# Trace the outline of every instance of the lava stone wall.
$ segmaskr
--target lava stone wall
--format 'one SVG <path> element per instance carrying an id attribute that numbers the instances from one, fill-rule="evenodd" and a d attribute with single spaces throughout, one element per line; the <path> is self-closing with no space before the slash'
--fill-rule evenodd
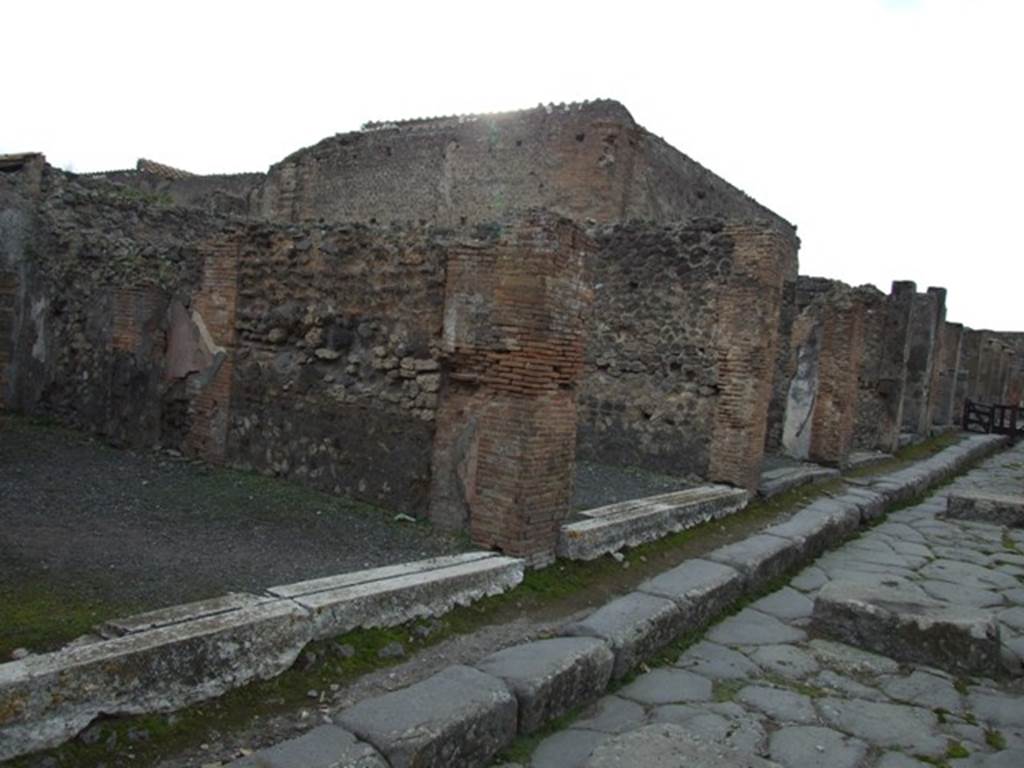
<path id="1" fill-rule="evenodd" d="M 250 199 L 266 177 L 263 173 L 188 175 L 171 178 L 164 175 L 138 170 L 124 170 L 88 174 L 85 178 L 89 180 L 112 182 L 126 190 L 124 194 L 136 197 L 141 201 L 153 204 L 176 205 L 201 209 L 213 213 L 248 215 L 252 207 Z"/>
<path id="2" fill-rule="evenodd" d="M 444 301 L 445 251 L 426 228 L 378 230 L 360 226 L 288 228 L 254 226 L 246 232 L 238 257 L 237 345 L 230 410 L 229 459 L 233 465 L 292 477 L 332 491 L 415 514 L 424 513 L 430 489 L 430 462 L 440 381 L 439 343 Z"/>
<path id="3" fill-rule="evenodd" d="M 772 332 L 777 326 L 787 265 L 795 258 L 795 242 L 765 227 L 730 224 L 714 218 L 669 226 L 641 223 L 602 228 L 595 233 L 595 252 L 587 267 L 587 278 L 594 291 L 593 310 L 587 323 L 585 373 L 580 392 L 578 447 L 580 458 L 607 464 L 642 467 L 672 474 L 725 480 L 748 486 L 753 462 L 759 465 L 763 445 L 752 453 L 745 444 L 751 430 L 764 437 L 768 402 L 762 384 L 770 385 L 777 339 Z M 745 448 L 726 448 L 725 436 L 732 431 Z M 774 356 L 766 370 L 763 355 L 767 351 Z"/>
<path id="4" fill-rule="evenodd" d="M 624 106 L 612 100 L 543 107 L 515 112 L 371 124 L 361 131 L 337 135 L 297 152 L 272 167 L 254 199 L 253 213 L 277 221 L 316 219 L 386 223 L 394 220 L 431 221 L 448 225 L 493 221 L 532 207 L 548 209 L 581 222 L 616 223 L 635 218 L 663 222 L 710 215 L 764 219 L 791 235 L 793 227 L 711 172 L 638 126 Z"/>
<path id="5" fill-rule="evenodd" d="M 31 414 L 50 417 L 103 434 L 115 443 L 146 447 L 156 444 L 181 449 L 193 426 L 192 400 L 206 388 L 205 376 L 217 367 L 193 323 L 190 305 L 202 292 L 204 262 L 216 249 L 230 225 L 216 217 L 175 207 L 149 206 L 107 185 L 83 181 L 46 168 L 34 193 L 13 205 L 9 197 L 0 216 L 9 221 L 20 220 L 18 237 L 4 236 L 5 261 L 18 276 L 5 396 L 8 405 Z M 10 186 L 26 183 L 28 177 L 16 175 L 6 180 Z M 183 333 L 174 335 L 173 313 Z M 168 356 L 178 355 L 178 365 L 169 365 Z"/>

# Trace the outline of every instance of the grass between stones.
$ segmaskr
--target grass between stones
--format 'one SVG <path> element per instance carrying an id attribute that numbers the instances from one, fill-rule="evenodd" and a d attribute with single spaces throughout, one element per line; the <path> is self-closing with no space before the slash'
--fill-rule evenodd
<path id="1" fill-rule="evenodd" d="M 738 514 L 625 551 L 622 563 L 607 555 L 589 562 L 559 560 L 544 570 L 528 571 L 522 584 L 512 591 L 455 610 L 436 620 L 415 622 L 390 629 L 357 630 L 342 636 L 310 644 L 290 670 L 270 680 L 253 683 L 215 699 L 168 714 L 111 718 L 94 723 L 82 735 L 61 747 L 10 761 L 11 768 L 36 766 L 42 754 L 62 768 L 77 768 L 104 763 L 109 766 L 146 765 L 220 739 L 223 734 L 251 730 L 279 716 L 294 715 L 305 730 L 314 727 L 329 707 L 330 694 L 368 673 L 396 665 L 404 659 L 378 655 L 384 647 L 398 642 L 409 656 L 457 635 L 517 619 L 550 620 L 603 604 L 658 573 L 762 529 L 766 525 L 841 487 L 841 478 L 826 483 L 793 489 L 769 500 L 757 500 Z M 532 736 L 521 737 L 499 755 L 499 760 L 522 760 L 530 755 L 544 737 L 572 723 L 581 711 L 570 712 Z M 612 694 L 648 668 L 671 664 L 710 627 L 683 636 L 607 692 Z M 712 624 L 717 623 L 787 583 L 799 568 L 739 600 Z M 900 452 L 898 460 L 906 464 L 905 452 L 921 458 L 932 455 L 953 442 L 947 434 Z M 885 473 L 893 469 L 879 463 L 860 472 L 860 476 Z"/>

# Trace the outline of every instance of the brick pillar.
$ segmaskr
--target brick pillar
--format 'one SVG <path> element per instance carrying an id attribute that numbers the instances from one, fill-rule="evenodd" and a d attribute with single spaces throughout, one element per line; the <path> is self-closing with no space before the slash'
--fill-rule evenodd
<path id="1" fill-rule="evenodd" d="M 956 423 L 960 423 L 965 399 L 976 399 L 979 360 L 983 333 L 969 328 L 965 328 L 961 343 L 961 353 L 955 397 Z"/>
<path id="2" fill-rule="evenodd" d="M 911 324 L 916 286 L 913 281 L 893 281 L 886 303 L 883 333 L 884 338 L 877 383 L 878 396 L 884 403 L 878 428 L 878 449 L 891 452 L 897 447 L 902 425 L 903 398 L 906 386 Z"/>
<path id="3" fill-rule="evenodd" d="M 12 385 L 9 367 L 12 361 L 14 344 L 15 306 L 17 299 L 17 274 L 13 271 L 0 270 L 0 408 L 4 408 L 8 403 L 13 401 L 13 392 L 8 391 Z"/>
<path id="4" fill-rule="evenodd" d="M 759 483 L 766 436 L 768 413 L 777 361 L 779 326 L 786 266 L 794 258 L 796 242 L 780 233 L 748 224 L 729 224 L 724 231 L 735 240 L 733 269 L 725 279 L 726 285 L 720 293 L 716 343 L 719 390 L 714 412 L 708 476 L 710 480 L 725 482 L 755 491 Z"/>
<path id="5" fill-rule="evenodd" d="M 198 383 L 199 387 L 190 400 L 190 428 L 185 440 L 185 446 L 188 451 L 209 461 L 219 463 L 225 461 L 234 367 L 235 323 L 238 275 L 238 243 L 233 239 L 228 238 L 203 245 L 204 261 L 200 285 L 191 305 L 192 320 L 199 335 L 208 334 L 205 346 L 220 348 L 214 355 L 213 364 Z"/>
<path id="6" fill-rule="evenodd" d="M 857 400 L 858 378 L 864 343 L 863 333 L 865 305 L 851 296 L 825 303 L 822 311 L 818 360 L 818 386 L 812 414 L 812 428 L 808 458 L 814 462 L 839 466 L 845 465 L 852 446 Z"/>
<path id="7" fill-rule="evenodd" d="M 931 293 L 915 294 L 910 329 L 910 346 L 907 361 L 906 383 L 903 400 L 902 430 L 919 435 L 927 435 L 930 427 L 930 419 L 928 406 L 935 344 L 935 334 L 938 305 L 936 296 Z"/>
<path id="8" fill-rule="evenodd" d="M 943 426 L 953 424 L 956 416 L 955 399 L 958 372 L 960 367 L 961 348 L 964 328 L 962 324 L 945 322 L 942 327 L 943 339 L 941 361 L 936 367 L 938 374 L 936 406 L 933 413 L 933 424 Z"/>
<path id="9" fill-rule="evenodd" d="M 584 256 L 590 244 L 570 221 L 532 211 L 527 218 L 496 240 L 451 247 L 449 251 L 443 332 L 444 378 L 434 450 L 431 518 L 448 525 L 460 518 L 451 509 L 463 503 L 473 543 L 527 558 L 536 565 L 553 560 L 559 525 L 569 514 L 575 462 L 576 422 L 576 388 L 583 372 L 583 320 L 590 293 L 584 281 Z"/>
<path id="10" fill-rule="evenodd" d="M 944 407 L 940 390 L 941 375 L 945 353 L 944 345 L 945 341 L 944 329 L 946 314 L 946 290 L 942 288 L 929 287 L 927 293 L 935 298 L 935 311 L 930 376 L 928 389 L 926 429 L 935 423 L 936 416 Z"/>

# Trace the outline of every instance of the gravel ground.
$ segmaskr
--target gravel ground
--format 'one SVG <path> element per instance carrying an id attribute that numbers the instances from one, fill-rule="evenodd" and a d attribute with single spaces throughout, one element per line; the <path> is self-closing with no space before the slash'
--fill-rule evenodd
<path id="1" fill-rule="evenodd" d="M 618 467 L 581 461 L 577 462 L 573 504 L 574 510 L 584 510 L 628 500 L 660 494 L 692 487 L 697 483 L 691 478 L 660 474 L 636 468 Z"/>
<path id="2" fill-rule="evenodd" d="M 421 523 L 395 522 L 389 512 L 317 492 L 283 480 L 208 466 L 162 454 L 114 449 L 82 434 L 0 414 L 0 603 L 6 586 L 22 599 L 42 591 L 59 594 L 63 600 L 101 600 L 104 604 L 144 609 L 209 597 L 230 590 L 255 590 L 283 583 L 454 552 L 467 546 L 463 540 L 440 533 Z"/>

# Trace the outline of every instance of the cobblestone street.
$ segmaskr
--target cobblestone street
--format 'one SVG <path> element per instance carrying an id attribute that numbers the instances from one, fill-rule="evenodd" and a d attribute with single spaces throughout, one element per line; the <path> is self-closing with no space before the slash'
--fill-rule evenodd
<path id="1" fill-rule="evenodd" d="M 829 581 L 902 588 L 952 606 L 990 611 L 999 622 L 1007 664 L 1019 674 L 1024 648 L 1024 530 L 940 518 L 949 493 L 972 490 L 1019 494 L 1024 486 L 1024 448 L 1023 444 L 992 458 L 918 504 L 890 514 L 885 522 L 819 559 L 784 586 L 714 626 L 671 665 L 649 670 L 581 714 L 570 726 L 544 739 L 533 753 L 532 768 L 690 765 L 700 749 L 732 747 L 741 763 L 708 761 L 706 765 L 780 765 L 786 768 L 907 768 L 930 765 L 1018 768 L 1024 764 L 1024 687 L 1019 676 L 996 680 L 957 677 L 930 667 L 912 665 L 812 635 L 809 631 L 815 596 Z"/>

